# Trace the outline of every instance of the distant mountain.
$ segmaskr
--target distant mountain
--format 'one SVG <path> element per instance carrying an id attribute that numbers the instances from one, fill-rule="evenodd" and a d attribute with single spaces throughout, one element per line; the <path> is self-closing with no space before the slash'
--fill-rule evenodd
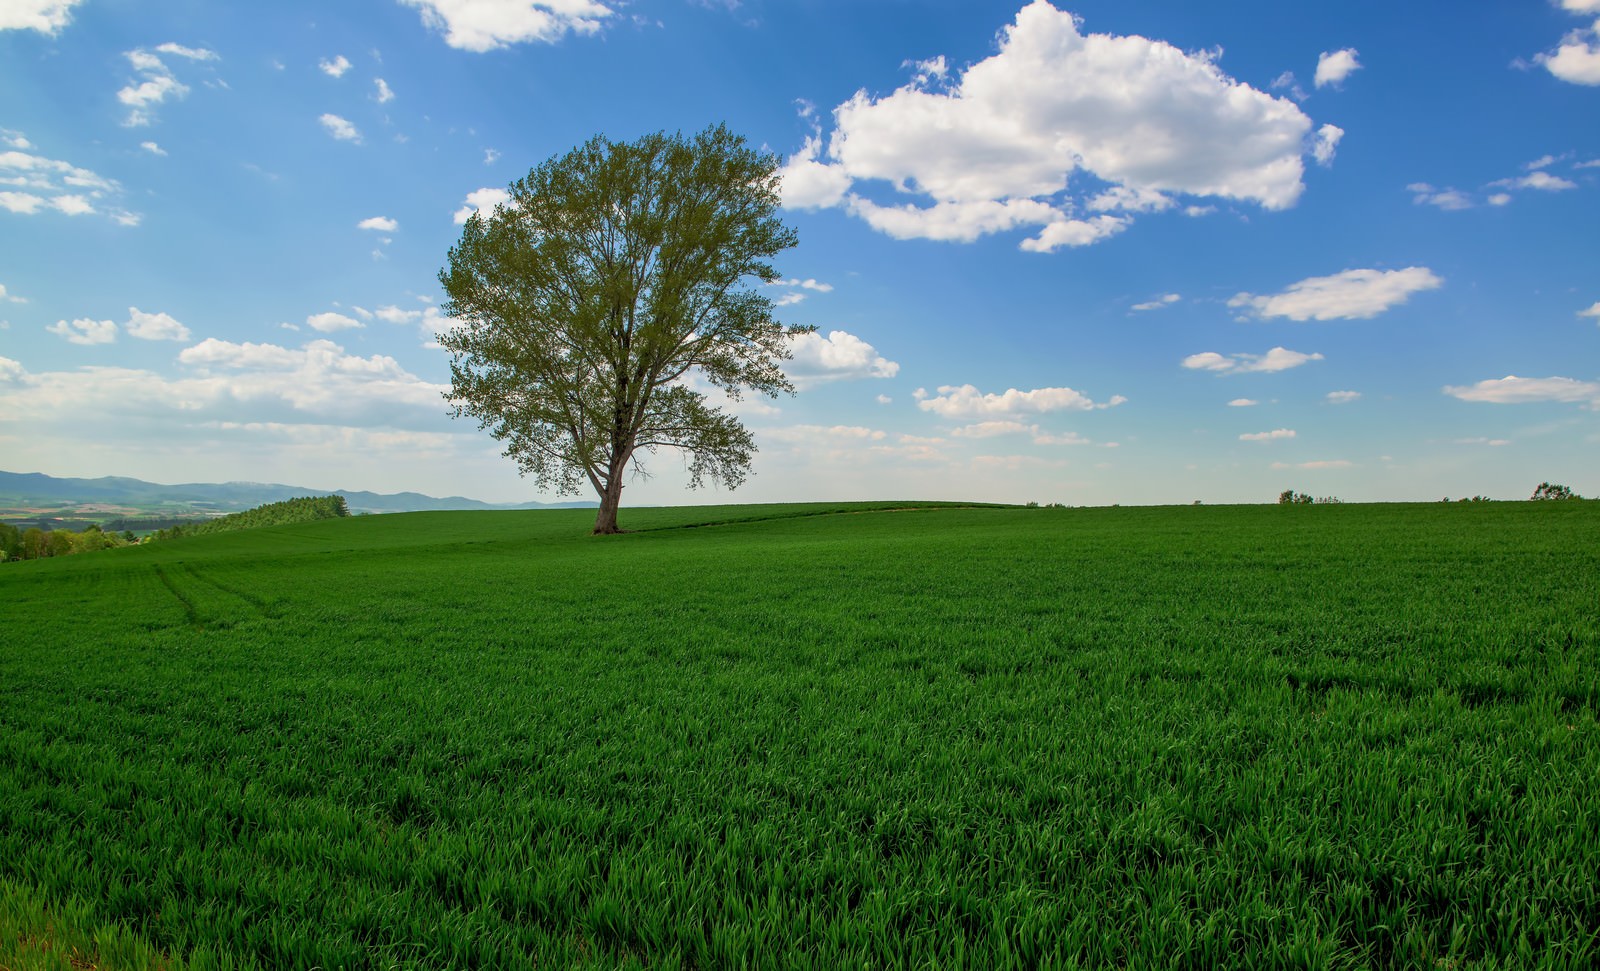
<path id="1" fill-rule="evenodd" d="M 351 512 L 392 512 L 458 510 L 498 510 L 596 507 L 595 501 L 495 504 L 458 496 L 440 498 L 413 492 L 381 494 L 368 491 L 322 490 L 289 485 L 241 482 L 164 485 L 126 477 L 60 478 L 38 473 L 16 473 L 0 471 L 0 497 L 54 503 L 100 503 L 136 506 L 183 504 L 232 512 L 297 497 L 336 494 L 344 495 Z"/>

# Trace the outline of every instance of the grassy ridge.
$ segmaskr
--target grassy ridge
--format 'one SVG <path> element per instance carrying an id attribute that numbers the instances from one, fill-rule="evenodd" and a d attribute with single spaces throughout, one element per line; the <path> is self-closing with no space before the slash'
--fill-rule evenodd
<path id="1" fill-rule="evenodd" d="M 0 573 L 0 623 L 39 634 L 0 650 L 0 876 L 51 900 L 77 899 L 166 955 L 205 954 L 255 966 L 804 967 L 1592 967 L 1600 958 L 1600 684 L 1600 503 L 1042 510 L 835 506 L 633 510 L 624 524 L 641 532 L 602 540 L 584 536 L 592 511 L 409 514 L 294 525 L 26 565 Z"/>

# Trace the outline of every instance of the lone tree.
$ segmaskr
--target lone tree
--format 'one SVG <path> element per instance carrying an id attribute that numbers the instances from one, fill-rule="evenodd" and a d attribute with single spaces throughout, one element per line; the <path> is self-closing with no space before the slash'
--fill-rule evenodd
<path id="1" fill-rule="evenodd" d="M 1570 487 L 1561 484 L 1546 482 L 1541 482 L 1536 488 L 1530 499 L 1536 501 L 1581 499 Z"/>
<path id="2" fill-rule="evenodd" d="M 791 338 L 814 328 L 785 326 L 775 319 L 772 301 L 742 283 L 778 279 L 769 259 L 798 240 L 777 218 L 780 159 L 748 148 L 743 139 L 719 124 L 688 138 L 659 132 L 625 144 L 598 136 L 568 154 L 545 161 L 509 187 L 510 198 L 490 215 L 472 214 L 439 277 L 450 300 L 441 309 L 458 323 L 438 339 L 452 354 L 452 415 L 474 417 L 502 443 L 522 474 L 561 494 L 577 494 L 586 480 L 601 499 L 593 533 L 618 533 L 617 513 L 626 474 L 646 475 L 639 455 L 670 446 L 684 451 L 692 488 L 710 480 L 734 489 L 746 479 L 756 447 L 747 429 L 688 383 L 696 378 L 739 400 L 746 389 L 771 397 L 795 390 L 781 368 Z"/>

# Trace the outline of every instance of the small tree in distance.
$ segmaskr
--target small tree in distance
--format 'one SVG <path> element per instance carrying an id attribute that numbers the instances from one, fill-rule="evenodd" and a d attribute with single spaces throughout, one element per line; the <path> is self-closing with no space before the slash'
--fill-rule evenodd
<path id="1" fill-rule="evenodd" d="M 775 319 L 771 300 L 741 283 L 778 279 L 769 259 L 798 240 L 777 218 L 780 158 L 753 150 L 722 125 L 689 137 L 657 133 L 626 144 L 597 137 L 566 155 L 550 159 L 510 186 L 508 203 L 470 217 L 439 278 L 450 300 L 441 309 L 458 323 L 438 339 L 451 353 L 453 415 L 474 417 L 500 441 L 521 472 L 560 494 L 577 494 L 585 481 L 601 498 L 593 533 L 618 533 L 617 513 L 625 476 L 644 474 L 639 454 L 668 446 L 686 452 L 691 488 L 708 479 L 734 489 L 747 477 L 756 445 L 739 421 L 684 382 L 697 377 L 738 400 L 745 389 L 772 397 L 795 389 L 782 370 L 790 339 L 814 328 L 785 326 Z"/>
<path id="2" fill-rule="evenodd" d="M 1536 488 L 1530 499 L 1535 501 L 1581 499 L 1582 497 L 1574 493 L 1572 489 L 1564 485 L 1542 481 Z"/>

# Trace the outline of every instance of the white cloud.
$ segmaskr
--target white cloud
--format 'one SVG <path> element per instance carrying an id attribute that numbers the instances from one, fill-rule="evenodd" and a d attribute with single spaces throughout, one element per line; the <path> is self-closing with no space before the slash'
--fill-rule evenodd
<path id="1" fill-rule="evenodd" d="M 0 302 L 18 303 L 19 304 L 28 302 L 25 298 L 9 293 L 7 288 L 4 284 L 0 284 Z M 1596 305 L 1600 308 L 1600 303 Z"/>
<path id="2" fill-rule="evenodd" d="M 342 53 L 331 60 L 325 58 L 319 61 L 318 67 L 324 73 L 333 78 L 340 78 L 351 68 L 351 63 Z"/>
<path id="3" fill-rule="evenodd" d="M 1286 470 L 1290 469 L 1307 470 L 1323 470 L 1352 468 L 1355 464 L 1348 460 L 1317 460 L 1291 464 L 1279 462 L 1272 463 L 1271 468 L 1275 470 Z"/>
<path id="4" fill-rule="evenodd" d="M 980 392 L 975 386 L 968 384 L 959 386 L 939 386 L 937 396 L 927 396 L 925 392 L 918 396 L 918 407 L 950 419 L 997 417 L 1012 415 L 1046 413 L 1065 410 L 1089 410 L 1109 408 L 1123 403 L 1128 399 L 1118 394 L 1099 404 L 1071 387 L 1053 387 L 1024 391 L 1013 388 L 1000 394 Z"/>
<path id="5" fill-rule="evenodd" d="M 71 9 L 84 0 L 6 0 L 0 3 L 0 30 L 29 29 L 53 36 L 71 21 Z"/>
<path id="6" fill-rule="evenodd" d="M 1588 13 L 1600 13 L 1600 0 L 1560 0 L 1561 7 L 1570 12 L 1579 14 Z"/>
<path id="7" fill-rule="evenodd" d="M 140 147 L 151 154 L 162 157 L 168 156 L 168 152 L 163 149 L 155 141 L 143 141 Z"/>
<path id="8" fill-rule="evenodd" d="M 454 48 L 476 52 L 483 52 L 531 41 L 552 43 L 567 33 L 591 34 L 600 30 L 604 20 L 615 13 L 611 8 L 595 0 L 400 0 L 401 4 L 419 9 L 425 26 L 444 35 L 445 43 Z"/>
<path id="9" fill-rule="evenodd" d="M 1564 191 L 1578 188 L 1577 184 L 1569 180 L 1551 174 L 1542 170 L 1536 170 L 1520 178 L 1500 180 L 1491 185 L 1547 191 Z"/>
<path id="10" fill-rule="evenodd" d="M 1505 378 L 1484 380 L 1469 386 L 1446 386 L 1444 393 L 1465 401 L 1505 404 L 1544 402 L 1586 403 L 1600 408 L 1600 383 L 1581 381 L 1567 377 L 1525 378 L 1509 375 Z"/>
<path id="11" fill-rule="evenodd" d="M 1431 205 L 1447 211 L 1456 211 L 1471 208 L 1474 204 L 1471 197 L 1453 188 L 1438 189 L 1428 183 L 1420 182 L 1407 185 L 1407 190 L 1413 193 L 1413 203 L 1420 205 Z M 1509 202 L 1509 195 L 1505 199 Z"/>
<path id="12" fill-rule="evenodd" d="M 1131 306 L 1131 310 L 1141 312 L 1149 311 L 1164 308 L 1180 301 L 1182 297 L 1178 294 L 1170 293 L 1148 301 Z"/>
<path id="13" fill-rule="evenodd" d="M 840 204 L 845 198 L 854 179 L 842 167 L 817 160 L 822 146 L 821 136 L 815 135 L 807 138 L 800 150 L 788 158 L 781 172 L 781 189 L 783 204 L 791 209 L 811 209 L 831 207 Z"/>
<path id="14" fill-rule="evenodd" d="M 898 237 L 962 241 L 1021 227 L 1038 228 L 1022 248 L 1042 251 L 1097 242 L 1125 228 L 1134 214 L 1169 207 L 1182 195 L 1242 200 L 1279 210 L 1293 205 L 1303 190 L 1304 155 L 1312 150 L 1311 122 L 1295 104 L 1231 79 L 1218 68 L 1215 53 L 1189 53 L 1148 37 L 1080 33 L 1077 20 L 1044 0 L 1033 0 L 1001 34 L 999 52 L 936 85 L 931 70 L 882 98 L 860 92 L 837 108 L 824 157 L 822 135 L 810 136 L 784 167 L 784 204 L 801 209 L 842 205 L 880 231 Z M 850 190 L 859 183 L 878 184 L 916 201 L 892 205 Z M 1324 129 L 1321 153 L 1329 158 L 1336 135 Z M 1116 214 L 1081 220 L 1073 213 L 1098 210 Z"/>
<path id="15" fill-rule="evenodd" d="M 17 361 L 0 356 L 0 382 L 9 383 L 21 380 L 26 374 L 25 368 Z"/>
<path id="16" fill-rule="evenodd" d="M 991 420 L 956 428 L 951 431 L 951 436 L 980 439 L 1013 434 L 1038 433 L 1038 426 L 1025 424 L 1014 420 Z"/>
<path id="17" fill-rule="evenodd" d="M 110 320 L 98 321 L 86 318 L 79 318 L 71 321 L 61 320 L 47 327 L 47 331 L 63 337 L 71 343 L 81 345 L 95 345 L 115 342 L 118 324 Z"/>
<path id="18" fill-rule="evenodd" d="M 190 373 L 175 378 L 144 370 L 110 367 L 84 368 L 72 371 L 20 375 L 16 386 L 0 391 L 0 413 L 27 422 L 75 422 L 163 418 L 191 425 L 195 422 L 263 422 L 316 420 L 391 427 L 422 424 L 442 427 L 444 386 L 423 381 L 386 356 L 359 357 L 322 338 L 297 349 L 208 339 L 179 353 L 178 360 Z"/>
<path id="19" fill-rule="evenodd" d="M 1513 444 L 1509 439 L 1493 439 L 1486 437 L 1475 437 L 1471 438 L 1456 439 L 1454 443 L 1464 445 L 1481 445 L 1493 447 L 1503 447 Z"/>
<path id="20" fill-rule="evenodd" d="M 491 147 L 485 149 L 483 163 L 485 165 L 493 165 L 501 156 L 501 152 Z"/>
<path id="21" fill-rule="evenodd" d="M 822 293 L 828 293 L 834 289 L 832 285 L 820 282 L 814 279 L 789 279 L 772 281 L 767 286 L 787 288 L 789 292 L 780 295 L 774 299 L 774 304 L 779 307 L 795 305 L 805 301 L 807 294 L 799 291 L 806 290 Z"/>
<path id="22" fill-rule="evenodd" d="M 220 56 L 214 51 L 203 48 L 192 48 L 172 42 L 167 42 L 158 46 L 156 50 L 161 53 L 183 57 L 190 60 L 199 61 L 212 61 L 219 60 Z"/>
<path id="23" fill-rule="evenodd" d="M 1073 431 L 1060 434 L 1042 433 L 1035 428 L 1032 442 L 1037 445 L 1052 446 L 1085 446 L 1095 444 L 1092 440 Z M 1100 446 L 1106 448 L 1119 448 L 1118 443 L 1108 442 Z"/>
<path id="24" fill-rule="evenodd" d="M 1308 354 L 1290 350 L 1280 346 L 1273 348 L 1261 355 L 1242 353 L 1226 355 L 1215 352 L 1203 352 L 1188 356 L 1182 362 L 1182 366 L 1189 369 L 1212 371 L 1221 374 L 1254 373 L 1271 373 L 1298 367 L 1307 363 L 1325 359 L 1321 353 Z"/>
<path id="25" fill-rule="evenodd" d="M 1227 403 L 1229 407 L 1251 407 L 1260 404 L 1256 400 L 1245 398 L 1236 398 Z"/>
<path id="26" fill-rule="evenodd" d="M 1358 59 L 1358 52 L 1351 47 L 1335 51 L 1320 54 L 1314 77 L 1314 87 L 1320 88 L 1330 85 L 1338 86 L 1352 73 L 1362 67 Z"/>
<path id="27" fill-rule="evenodd" d="M 1324 124 L 1318 130 L 1312 146 L 1312 154 L 1316 162 L 1323 167 L 1331 166 L 1336 154 L 1337 146 L 1345 133 L 1343 129 L 1331 124 Z"/>
<path id="28" fill-rule="evenodd" d="M 153 123 L 156 108 L 169 99 L 181 99 L 189 93 L 190 87 L 178 80 L 164 60 L 142 47 L 124 52 L 124 56 L 136 72 L 136 77 L 117 92 L 118 100 L 130 110 L 123 122 L 124 127 L 142 127 Z M 204 48 L 191 48 L 171 42 L 157 46 L 156 52 L 195 61 L 214 61 L 220 58 L 215 52 Z"/>
<path id="29" fill-rule="evenodd" d="M 375 99 L 378 103 L 383 104 L 393 100 L 395 96 L 393 91 L 386 81 L 381 77 L 375 79 L 374 83 L 376 90 Z"/>
<path id="30" fill-rule="evenodd" d="M 1503 193 L 1495 193 L 1487 197 L 1486 201 L 1493 206 L 1503 206 L 1509 204 L 1513 198 L 1509 194 Z"/>
<path id="31" fill-rule="evenodd" d="M 362 140 L 359 130 L 349 121 L 335 114 L 327 113 L 320 116 L 319 121 L 332 137 L 338 140 L 349 141 L 358 143 Z"/>
<path id="32" fill-rule="evenodd" d="M 51 204 L 60 211 L 68 215 L 81 215 L 90 213 L 94 211 L 93 207 L 88 198 L 80 194 L 64 194 L 51 198 Z"/>
<path id="33" fill-rule="evenodd" d="M 762 436 L 797 445 L 816 447 L 836 446 L 842 444 L 884 441 L 887 437 L 886 432 L 861 426 L 848 426 L 844 425 L 826 426 L 811 424 L 802 424 L 767 429 L 762 432 Z"/>
<path id="34" fill-rule="evenodd" d="M 881 405 L 886 405 L 891 404 L 893 400 L 890 396 L 884 394 L 880 394 L 876 396 L 877 403 Z"/>
<path id="35" fill-rule="evenodd" d="M 399 224 L 395 219 L 383 216 L 376 216 L 361 220 L 357 225 L 359 229 L 391 233 L 397 231 Z"/>
<path id="36" fill-rule="evenodd" d="M 834 288 L 831 284 L 820 282 L 811 278 L 802 280 L 798 279 L 777 280 L 767 285 L 804 289 L 824 293 L 832 292 Z"/>
<path id="37" fill-rule="evenodd" d="M 789 349 L 794 357 L 783 365 L 786 374 L 799 387 L 809 387 L 833 380 L 872 378 L 892 378 L 898 373 L 899 364 L 884 357 L 870 344 L 842 330 L 833 330 L 825 338 L 815 332 L 799 335 L 790 342 Z"/>
<path id="38" fill-rule="evenodd" d="M 1587 309 L 1576 312 L 1578 316 L 1585 317 L 1595 318 L 1598 324 L 1600 321 L 1600 301 L 1598 301 Z M 0 291 L 4 291 L 1 287 Z"/>
<path id="39" fill-rule="evenodd" d="M 1567 34 L 1554 52 L 1541 53 L 1535 56 L 1535 61 L 1541 64 L 1555 77 L 1571 83 L 1591 86 L 1600 85 L 1600 20 L 1591 27 L 1572 30 Z M 1573 10 L 1573 12 L 1594 12 L 1590 10 Z"/>
<path id="40" fill-rule="evenodd" d="M 1343 404 L 1353 402 L 1361 398 L 1363 393 L 1351 390 L 1337 390 L 1328 393 L 1325 398 L 1329 403 L 1336 404 Z"/>
<path id="41" fill-rule="evenodd" d="M 190 332 L 188 328 L 167 313 L 145 313 L 134 307 L 129 307 L 130 318 L 124 326 L 127 333 L 133 337 L 146 340 L 170 340 L 181 341 L 190 339 Z"/>
<path id="42" fill-rule="evenodd" d="M 1284 317 L 1294 320 L 1369 319 L 1395 306 L 1405 303 L 1412 293 L 1435 289 L 1443 285 L 1443 280 L 1424 267 L 1409 267 L 1401 270 L 1383 271 L 1372 269 L 1347 270 L 1331 276 L 1309 278 L 1290 285 L 1283 293 L 1259 296 L 1241 292 L 1229 301 L 1229 307 L 1246 308 L 1261 318 Z"/>
<path id="43" fill-rule="evenodd" d="M 358 321 L 340 313 L 331 311 L 307 316 L 305 323 L 316 331 L 328 333 L 354 328 L 360 328 L 365 326 Z"/>
<path id="44" fill-rule="evenodd" d="M 464 206 L 454 214 L 454 222 L 459 225 L 464 224 L 475 212 L 484 211 L 485 217 L 491 215 L 495 206 L 507 203 L 510 199 L 509 192 L 504 189 L 485 187 L 469 193 L 466 197 Z"/>
<path id="45" fill-rule="evenodd" d="M 1284 428 L 1279 428 L 1270 431 L 1242 434 L 1238 436 L 1240 441 L 1257 442 L 1266 442 L 1297 438 L 1295 430 Z"/>

